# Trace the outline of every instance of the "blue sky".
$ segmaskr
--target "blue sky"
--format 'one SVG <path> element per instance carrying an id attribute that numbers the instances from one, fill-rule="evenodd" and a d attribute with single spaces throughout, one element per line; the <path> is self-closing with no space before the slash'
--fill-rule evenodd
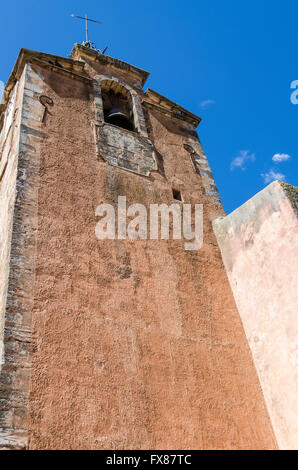
<path id="1" fill-rule="evenodd" d="M 297 54 L 298 50 L 298 1 L 254 0 L 247 1 L 225 0 L 182 0 L 141 2 L 136 0 L 106 2 L 69 0 L 48 2 L 15 0 L 12 8 L 9 2 L 1 3 L 1 20 L 2 52 L 0 66 L 0 81 L 6 82 L 21 47 L 65 56 L 69 56 L 73 43 L 84 41 L 84 26 L 80 21 L 70 17 L 71 12 L 82 16 L 86 12 L 90 17 L 102 20 L 102 25 L 90 25 L 90 37 L 100 49 L 109 44 L 108 54 L 148 70 L 151 74 L 145 87 L 152 88 L 202 117 L 198 132 L 210 163 L 226 210 L 229 213 L 266 186 L 272 179 L 283 179 L 298 187 L 298 125 L 298 105 L 291 104 L 291 83 L 298 78 Z"/>

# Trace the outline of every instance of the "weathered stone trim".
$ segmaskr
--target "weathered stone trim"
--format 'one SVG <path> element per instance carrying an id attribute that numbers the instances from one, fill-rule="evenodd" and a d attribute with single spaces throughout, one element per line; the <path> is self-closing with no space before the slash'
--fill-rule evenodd
<path id="1" fill-rule="evenodd" d="M 156 111 L 163 114 L 168 117 L 188 122 L 193 125 L 193 120 L 186 119 L 186 118 L 179 114 L 167 108 L 163 107 L 151 102 L 147 101 L 143 99 L 142 101 L 142 105 L 149 110 Z"/>
<path id="2" fill-rule="evenodd" d="M 94 103 L 95 109 L 95 121 L 101 122 L 105 122 L 104 121 L 103 100 L 102 99 L 101 88 L 99 83 L 98 80 L 93 80 Z"/>
<path id="3" fill-rule="evenodd" d="M 74 59 L 80 59 L 84 56 L 88 58 L 99 62 L 106 66 L 113 67 L 117 69 L 124 70 L 128 74 L 136 78 L 140 83 L 142 87 L 149 76 L 149 72 L 143 70 L 137 67 L 115 58 L 105 55 L 101 54 L 98 52 L 80 44 L 76 43 L 74 46 L 70 57 Z"/>
<path id="4" fill-rule="evenodd" d="M 46 68 L 55 72 L 77 80 L 89 83 L 93 82 L 92 81 L 92 79 L 83 75 L 77 73 L 71 70 L 68 70 L 60 67 L 54 64 L 50 64 L 50 63 L 45 61 L 38 58 L 33 57 L 30 59 L 30 63 L 38 65 L 41 67 Z"/>
<path id="5" fill-rule="evenodd" d="M 143 137 L 135 133 L 118 127 L 111 124 L 94 122 L 94 128 L 97 153 L 97 157 L 105 161 L 109 164 L 123 170 L 132 172 L 141 176 L 149 177 L 152 171 L 157 171 L 157 166 L 154 148 L 150 140 Z"/>
<path id="6" fill-rule="evenodd" d="M 0 449 L 22 449 L 27 447 L 27 423 L 30 370 L 30 355 L 32 347 L 31 338 L 31 317 L 34 298 L 35 235 L 37 230 L 37 211 L 39 164 L 39 154 L 38 149 L 42 135 L 39 130 L 44 109 L 38 100 L 42 86 L 42 79 L 33 71 L 31 66 L 27 64 L 24 69 L 22 78 L 23 86 L 23 94 L 20 121 L 20 127 L 18 149 L 17 174 L 11 240 L 11 245 L 6 303 L 4 318 L 3 361 L 0 377 Z"/>
<path id="7" fill-rule="evenodd" d="M 152 89 L 148 88 L 145 93 L 147 97 L 152 101 L 150 102 L 144 100 L 143 103 L 150 109 L 154 109 L 165 114 L 178 119 L 188 122 L 196 127 L 198 126 L 201 121 L 200 117 L 192 113 L 186 109 L 165 97 Z"/>
<path id="8" fill-rule="evenodd" d="M 187 151 L 191 153 L 191 157 L 193 164 L 200 175 L 201 175 L 203 187 L 204 187 L 206 196 L 211 197 L 217 206 L 222 207 L 222 203 L 211 169 L 207 158 L 200 142 L 198 139 L 188 139 L 186 146 Z M 193 151 L 192 151 L 187 148 L 189 145 Z"/>
<path id="9" fill-rule="evenodd" d="M 150 171 L 157 171 L 157 166 L 153 144 L 148 137 L 147 129 L 141 103 L 138 94 L 133 88 L 114 77 L 109 77 L 102 75 L 97 75 L 93 81 L 94 102 L 95 112 L 95 121 L 93 122 L 95 139 L 97 152 L 97 156 L 111 165 L 130 172 L 143 176 L 150 176 Z M 131 102 L 134 119 L 134 125 L 138 132 L 134 132 L 126 130 L 105 122 L 102 95 L 102 87 L 113 87 L 119 89 L 123 88 L 128 97 Z"/>
<path id="10" fill-rule="evenodd" d="M 121 87 L 125 88 L 129 94 L 131 98 L 133 110 L 134 119 L 134 123 L 135 127 L 141 136 L 148 139 L 148 134 L 145 120 L 141 103 L 138 94 L 132 87 L 115 77 L 109 77 L 102 75 L 98 75 L 93 79 L 96 114 L 96 120 L 104 121 L 104 115 L 102 98 L 101 91 L 101 86 L 104 85 L 116 83 Z"/>
<path id="11" fill-rule="evenodd" d="M 68 73 L 75 78 L 91 82 L 91 79 L 82 75 L 75 73 L 74 70 L 80 71 L 84 71 L 84 62 L 58 56 L 25 49 L 21 49 L 15 65 L 5 87 L 0 107 L 0 114 L 5 111 L 11 92 L 23 73 L 24 68 L 27 63 L 35 63 L 38 65 L 66 74 Z M 63 64 L 63 68 L 59 67 L 49 62 L 51 60 Z M 2 113 L 1 115 L 0 122 L 2 118 Z"/>

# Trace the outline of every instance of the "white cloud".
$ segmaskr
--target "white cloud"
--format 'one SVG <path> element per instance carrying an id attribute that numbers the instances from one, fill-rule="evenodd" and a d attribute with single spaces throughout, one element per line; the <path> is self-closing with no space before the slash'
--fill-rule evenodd
<path id="1" fill-rule="evenodd" d="M 263 174 L 260 175 L 263 177 L 264 183 L 266 183 L 267 184 L 277 180 L 284 181 L 286 180 L 286 175 L 283 174 L 275 171 L 276 170 L 272 169 L 267 173 Z"/>
<path id="2" fill-rule="evenodd" d="M 1 104 L 1 100 L 4 89 L 4 84 L 0 79 L 0 102 Z"/>
<path id="3" fill-rule="evenodd" d="M 210 106 L 216 103 L 216 101 L 211 99 L 207 99 L 207 100 L 202 101 L 200 105 L 203 110 L 204 110 Z"/>
<path id="4" fill-rule="evenodd" d="M 276 163 L 284 162 L 289 160 L 291 157 L 291 156 L 287 154 L 282 154 L 278 153 L 276 154 L 272 157 L 272 161 Z"/>
<path id="5" fill-rule="evenodd" d="M 250 162 L 254 162 L 256 160 L 255 153 L 250 153 L 250 151 L 248 150 L 241 150 L 238 156 L 233 159 L 230 166 L 230 170 L 232 171 L 238 168 L 239 168 L 244 171 L 245 169 L 246 171 L 246 164 Z"/>

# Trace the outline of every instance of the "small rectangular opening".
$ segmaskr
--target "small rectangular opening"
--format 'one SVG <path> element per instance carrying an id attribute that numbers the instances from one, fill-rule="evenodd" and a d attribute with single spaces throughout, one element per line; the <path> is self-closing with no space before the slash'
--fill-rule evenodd
<path id="1" fill-rule="evenodd" d="M 173 191 L 173 198 L 178 201 L 182 202 L 182 196 L 180 191 L 176 189 L 171 190 Z"/>

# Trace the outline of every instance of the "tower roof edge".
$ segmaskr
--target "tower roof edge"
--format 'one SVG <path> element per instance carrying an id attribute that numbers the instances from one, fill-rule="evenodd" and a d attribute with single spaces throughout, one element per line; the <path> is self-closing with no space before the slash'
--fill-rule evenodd
<path id="1" fill-rule="evenodd" d="M 72 50 L 70 57 L 76 60 L 82 59 L 85 57 L 90 58 L 98 61 L 105 65 L 109 65 L 116 68 L 123 70 L 137 77 L 143 86 L 150 74 L 150 73 L 142 69 L 123 61 L 100 53 L 100 52 L 77 43 L 75 43 Z"/>
<path id="2" fill-rule="evenodd" d="M 151 100 L 151 103 L 147 102 L 144 103 L 148 106 L 154 106 L 158 110 L 163 111 L 170 113 L 174 117 L 184 120 L 190 123 L 196 127 L 200 124 L 202 118 L 198 116 L 169 99 L 157 92 L 149 88 L 145 91 L 145 96 Z"/>

